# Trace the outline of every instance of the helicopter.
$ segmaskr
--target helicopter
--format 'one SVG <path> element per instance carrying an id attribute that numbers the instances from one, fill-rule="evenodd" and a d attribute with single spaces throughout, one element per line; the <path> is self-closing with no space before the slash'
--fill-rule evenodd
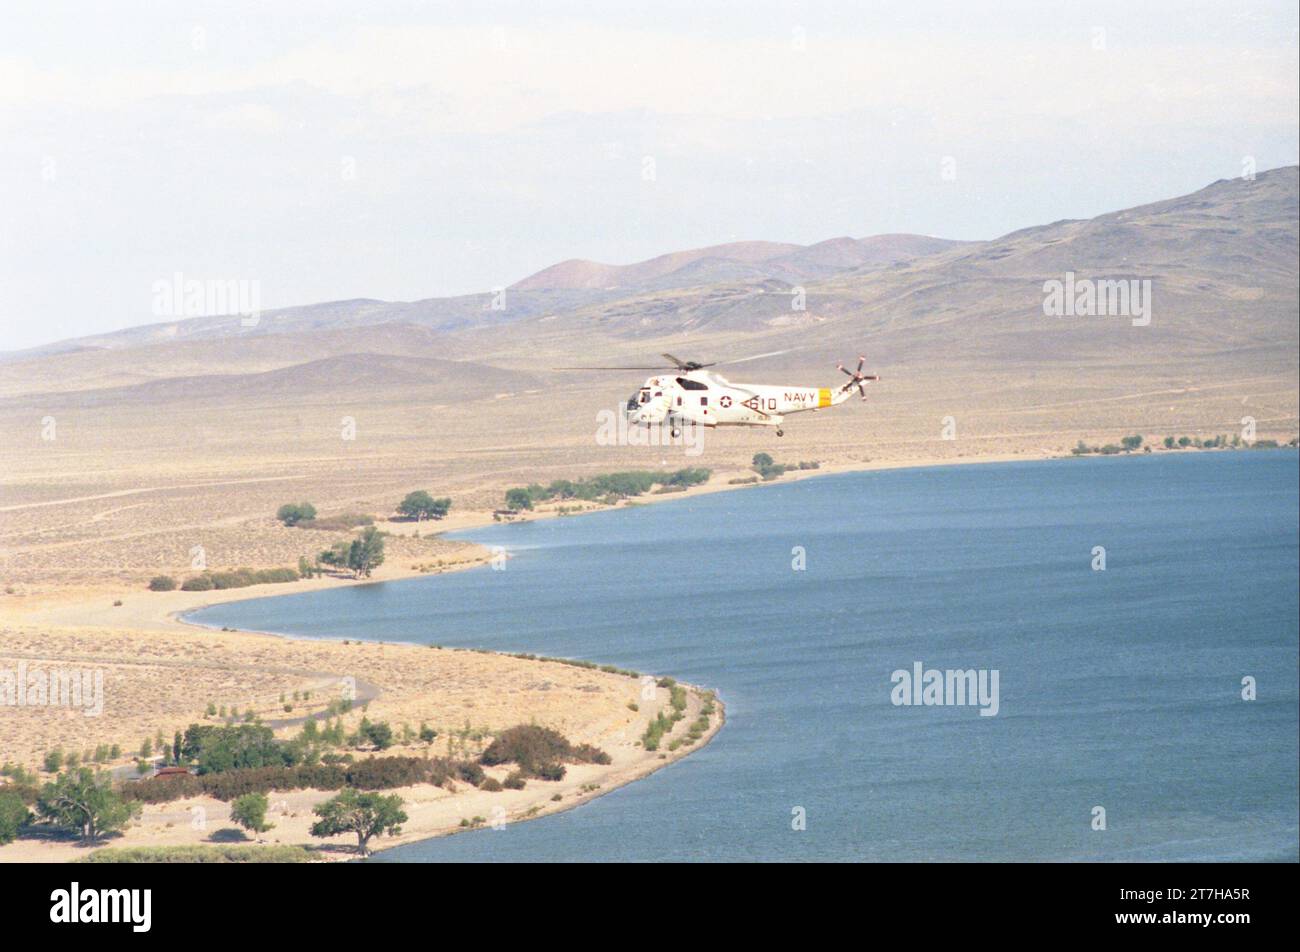
<path id="1" fill-rule="evenodd" d="M 837 388 L 734 383 L 709 368 L 719 364 L 684 360 L 665 352 L 668 367 L 565 367 L 557 370 L 658 370 L 626 402 L 624 409 L 629 425 L 646 426 L 669 425 L 673 437 L 680 436 L 682 425 L 773 427 L 778 438 L 784 435 L 783 419 L 790 414 L 836 406 L 851 398 L 855 388 L 866 401 L 865 382 L 879 381 L 878 375 L 862 373 L 867 358 L 860 356 L 856 370 L 850 371 L 840 363 L 837 368 L 851 379 Z M 739 363 L 785 352 L 776 352 L 729 362 Z"/>

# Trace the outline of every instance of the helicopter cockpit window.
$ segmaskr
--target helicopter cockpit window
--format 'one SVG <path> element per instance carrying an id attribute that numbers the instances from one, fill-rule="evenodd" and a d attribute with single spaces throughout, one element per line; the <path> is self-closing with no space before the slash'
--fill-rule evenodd
<path id="1" fill-rule="evenodd" d="M 637 409 L 640 403 L 645 403 L 647 391 L 642 390 L 633 393 L 627 402 L 626 407 L 629 411 Z"/>

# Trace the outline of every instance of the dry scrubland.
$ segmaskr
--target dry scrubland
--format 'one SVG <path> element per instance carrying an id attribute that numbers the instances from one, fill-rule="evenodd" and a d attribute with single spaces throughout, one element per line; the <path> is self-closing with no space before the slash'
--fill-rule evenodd
<path id="1" fill-rule="evenodd" d="M 6 711 L 0 719 L 0 745 L 17 760 L 35 768 L 45 749 L 78 750 L 117 743 L 130 752 L 137 750 L 145 737 L 215 720 L 204 716 L 207 701 L 254 711 L 282 737 L 298 732 L 303 715 L 323 712 L 328 702 L 341 696 L 345 678 L 353 679 L 369 719 L 417 728 L 423 721 L 440 732 L 432 746 L 394 747 L 384 755 L 479 755 L 493 732 L 522 722 L 552 726 L 576 744 L 589 742 L 608 752 L 613 763 L 570 765 L 562 782 L 529 781 L 524 789 L 492 793 L 461 784 L 454 790 L 423 785 L 399 790 L 410 816 L 403 838 L 376 840 L 378 847 L 460 829 L 461 819 L 512 820 L 569 807 L 645 773 L 677 756 L 646 751 L 637 744 L 650 718 L 668 704 L 668 690 L 655 687 L 652 701 L 638 678 L 571 665 L 470 651 L 388 644 L 296 641 L 241 633 L 194 634 L 93 629 L 62 630 L 5 628 L 0 666 L 30 665 L 103 668 L 105 704 L 102 716 L 86 718 L 80 712 L 21 709 Z M 123 847 L 218 842 L 230 830 L 229 805 L 205 796 L 146 807 L 140 821 L 109 843 Z M 266 843 L 322 844 L 308 835 L 312 805 L 330 795 L 313 790 L 272 794 L 276 828 L 262 838 Z M 21 839 L 0 849 L 0 860 L 78 858 L 89 850 L 72 842 Z M 309 690 L 312 699 L 284 713 L 279 697 Z M 209 821 L 202 830 L 190 827 L 191 807 L 204 808 Z M 345 856 L 352 841 L 342 837 L 325 842 Z M 363 714 L 359 703 L 344 720 L 352 730 Z M 692 693 L 687 715 L 698 715 L 700 698 Z M 496 767 L 488 775 L 503 779 L 508 770 Z"/>

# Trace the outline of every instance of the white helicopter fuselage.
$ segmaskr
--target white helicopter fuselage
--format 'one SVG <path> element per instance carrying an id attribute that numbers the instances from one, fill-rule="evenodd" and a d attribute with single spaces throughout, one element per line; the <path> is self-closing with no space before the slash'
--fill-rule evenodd
<path id="1" fill-rule="evenodd" d="M 780 426 L 785 416 L 793 413 L 836 406 L 852 395 L 842 388 L 733 383 L 716 373 L 700 370 L 651 376 L 629 400 L 626 407 L 629 423 L 642 426 L 667 425 L 676 428 L 688 423 L 710 427 L 725 426 Z"/>

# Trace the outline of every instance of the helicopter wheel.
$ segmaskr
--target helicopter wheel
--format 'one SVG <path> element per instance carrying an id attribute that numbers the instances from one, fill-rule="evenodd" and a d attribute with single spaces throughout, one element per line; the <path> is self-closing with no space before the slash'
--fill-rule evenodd
<path id="1" fill-rule="evenodd" d="M 670 432 L 672 438 L 676 438 L 680 437 L 681 433 L 681 429 L 673 427 Z"/>
<path id="2" fill-rule="evenodd" d="M 777 427 L 776 432 L 776 436 L 781 438 L 784 434 L 783 429 Z"/>

